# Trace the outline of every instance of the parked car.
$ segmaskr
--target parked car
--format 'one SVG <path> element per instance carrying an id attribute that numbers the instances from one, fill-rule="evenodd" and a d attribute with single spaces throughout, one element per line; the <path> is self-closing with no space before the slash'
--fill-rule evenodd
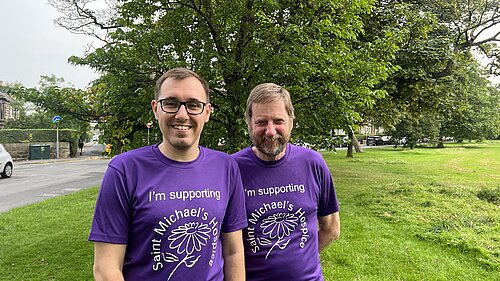
<path id="1" fill-rule="evenodd" d="M 367 138 L 367 145 L 372 145 L 376 146 L 383 145 L 387 145 L 391 144 L 391 136 L 370 136 L 368 137 Z"/>
<path id="2" fill-rule="evenodd" d="M 392 137 L 390 136 L 382 136 L 381 139 L 381 145 L 391 145 L 392 143 L 392 139 L 391 141 Z"/>
<path id="3" fill-rule="evenodd" d="M 381 139 L 381 137 L 379 136 L 368 136 L 367 139 L 367 145 L 380 145 L 377 143 L 380 143 Z"/>
<path id="4" fill-rule="evenodd" d="M 3 178 L 7 178 L 11 177 L 13 170 L 13 160 L 10 154 L 6 151 L 4 147 L 0 143 L 0 176 Z"/>

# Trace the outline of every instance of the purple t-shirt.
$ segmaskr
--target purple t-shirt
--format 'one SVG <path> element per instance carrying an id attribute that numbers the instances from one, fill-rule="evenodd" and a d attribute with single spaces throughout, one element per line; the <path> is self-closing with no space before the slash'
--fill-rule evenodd
<path id="1" fill-rule="evenodd" d="M 169 159 L 162 154 L 157 145 L 141 148 L 121 154 L 111 161 L 104 177 L 98 196 L 89 240 L 93 241 L 120 244 L 127 244 L 124 262 L 123 271 L 126 280 L 224 280 L 222 250 L 220 234 L 239 230 L 247 226 L 243 191 L 238 167 L 235 161 L 227 154 L 201 147 L 199 156 L 193 162 L 177 162 Z"/>
<path id="2" fill-rule="evenodd" d="M 286 281 L 313 280 L 323 280 L 318 250 L 317 217 L 331 214 L 339 211 L 339 207 L 332 178 L 328 168 L 321 155 L 314 151 L 287 143 L 286 155 L 278 161 L 264 161 L 258 158 L 250 147 L 232 155 L 237 161 L 240 168 L 246 199 L 246 208 L 249 225 L 244 231 L 243 236 L 245 252 L 247 280 L 253 281 L 260 280 Z"/>

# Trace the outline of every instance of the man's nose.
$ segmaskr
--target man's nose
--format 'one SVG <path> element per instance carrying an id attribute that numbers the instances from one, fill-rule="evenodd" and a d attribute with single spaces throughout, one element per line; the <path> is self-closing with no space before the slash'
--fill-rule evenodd
<path id="1" fill-rule="evenodd" d="M 186 104 L 181 104 L 179 108 L 179 109 L 175 115 L 176 118 L 188 119 L 189 113 L 188 115 Z"/>
<path id="2" fill-rule="evenodd" d="M 274 122 L 268 122 L 265 133 L 267 137 L 273 137 L 277 132 L 274 124 L 272 123 Z"/>

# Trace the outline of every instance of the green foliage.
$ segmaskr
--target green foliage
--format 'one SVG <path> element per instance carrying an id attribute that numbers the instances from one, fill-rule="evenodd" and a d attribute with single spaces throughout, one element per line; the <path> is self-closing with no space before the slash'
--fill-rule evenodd
<path id="1" fill-rule="evenodd" d="M 404 147 L 408 146 L 413 149 L 417 142 L 427 139 L 427 142 L 436 143 L 440 138 L 441 123 L 438 115 L 433 112 L 421 112 L 417 117 L 410 117 L 402 120 L 386 132 L 389 135 L 391 135 L 393 140 L 403 142 L 400 144 Z"/>
<path id="2" fill-rule="evenodd" d="M 18 119 L 7 120 L 5 128 L 10 129 L 50 129 L 52 122 L 52 116 L 46 113 L 36 112 L 29 115 L 21 114 L 20 118 Z"/>
<path id="3" fill-rule="evenodd" d="M 452 136 L 458 139 L 469 139 L 490 138 L 500 130 L 498 112 L 498 92 L 487 89 L 486 73 L 480 69 L 476 60 L 472 54 L 479 51 L 498 61 L 492 54 L 496 52 L 490 48 L 494 38 L 484 36 L 481 41 L 476 34 L 483 33 L 483 28 L 498 25 L 500 17 L 494 10 L 498 8 L 499 1 L 380 1 L 366 29 L 367 34 L 378 34 L 380 27 L 392 28 L 402 39 L 400 49 L 395 56 L 394 64 L 399 66 L 399 70 L 391 75 L 386 82 L 379 86 L 389 94 L 386 98 L 379 100 L 373 110 L 368 112 L 367 117 L 377 123 L 397 131 L 410 139 L 422 134 L 429 138 L 435 138 L 436 128 L 441 128 L 440 135 Z M 422 129 L 421 124 L 430 125 L 430 133 Z M 416 131 L 408 132 L 410 123 Z"/>
<path id="4" fill-rule="evenodd" d="M 500 135 L 500 90 L 489 85 L 488 81 L 483 76 L 477 63 L 464 58 L 461 62 L 462 66 L 452 77 L 457 81 L 461 81 L 459 85 L 453 89 L 449 93 L 448 103 L 441 103 L 439 111 L 442 116 L 442 136 L 451 136 L 459 140 L 479 140 L 484 138 L 493 139 Z"/>
<path id="5" fill-rule="evenodd" d="M 9 143 L 32 142 L 56 142 L 56 129 L 2 129 L 0 132 L 0 143 Z M 59 140 L 66 142 L 76 142 L 80 135 L 77 130 L 69 129 L 59 129 Z"/>
<path id="6" fill-rule="evenodd" d="M 52 118 L 57 115 L 61 116 L 61 121 L 56 125 L 61 129 L 74 129 L 79 131 L 81 135 L 85 135 L 89 131 L 90 127 L 89 123 L 92 119 L 88 111 L 90 106 L 84 91 L 74 89 L 67 85 L 65 87 L 63 78 L 58 78 L 54 76 L 42 76 L 38 88 L 26 88 L 19 84 L 8 85 L 2 89 L 14 98 L 13 104 L 19 111 L 19 118 L 14 120 L 9 120 L 4 128 L 19 129 L 46 129 L 55 128 L 56 124 L 52 123 Z"/>
<path id="7" fill-rule="evenodd" d="M 202 144 L 214 148 L 223 140 L 226 145 L 222 148 L 231 152 L 249 145 L 243 113 L 247 95 L 254 86 L 260 83 L 272 81 L 289 89 L 297 109 L 297 127 L 294 133 L 299 137 L 310 134 L 320 135 L 334 128 L 347 126 L 361 119 L 358 110 L 372 105 L 374 99 L 382 97 L 385 92 L 372 90 L 373 85 L 381 82 L 390 73 L 392 66 L 385 58 L 390 57 L 396 48 L 393 35 L 389 32 L 369 42 L 358 44 L 356 40 L 363 32 L 362 16 L 370 12 L 374 1 L 365 0 L 347 1 L 217 1 L 168 1 L 152 5 L 147 0 L 135 0 L 122 3 L 110 24 L 116 27 L 109 34 L 107 44 L 82 58 L 74 57 L 70 60 L 76 64 L 89 66 L 103 73 L 87 92 L 88 100 L 95 101 L 93 108 L 99 117 L 99 128 L 104 131 L 104 137 L 118 152 L 141 143 L 134 138 L 137 132 L 146 132 L 145 124 L 153 118 L 150 107 L 155 80 L 165 71 L 176 66 L 188 67 L 201 74 L 210 84 L 212 91 L 211 101 L 214 110 L 202 138 Z"/>
<path id="8" fill-rule="evenodd" d="M 243 113 L 247 95 L 254 86 L 263 82 L 276 82 L 290 90 L 296 109 L 294 136 L 298 141 L 309 138 L 318 145 L 336 129 L 347 129 L 366 122 L 394 129 L 405 119 L 415 128 L 431 123 L 433 116 L 432 133 L 438 128 L 443 128 L 442 134 L 465 132 L 468 138 L 481 132 L 480 138 L 494 135 L 500 124 L 498 114 L 488 115 L 495 109 L 498 94 L 489 90 L 492 99 L 482 100 L 485 96 L 484 84 L 478 78 L 474 84 L 480 88 L 475 92 L 462 79 L 469 70 L 474 75 L 484 76 L 477 67 L 467 67 L 475 60 L 472 55 L 473 48 L 494 59 L 491 72 L 498 66 L 498 46 L 494 45 L 495 38 L 478 39 L 485 27 L 495 28 L 499 22 L 498 1 L 404 1 L 342 0 L 300 1 L 278 0 L 255 1 L 243 0 L 219 1 L 161 1 L 154 4 L 147 0 L 120 1 L 107 13 L 87 9 L 86 1 L 49 1 L 67 16 L 63 26 L 74 31 L 105 31 L 104 45 L 83 57 L 71 57 L 71 63 L 93 68 L 103 74 L 87 90 L 78 90 L 62 85 L 61 79 L 45 76 L 39 89 L 22 89 L 26 98 L 45 108 L 81 120 L 99 122 L 103 141 L 112 144 L 115 154 L 144 144 L 145 124 L 154 119 L 151 109 L 155 80 L 168 69 L 178 66 L 188 67 L 201 74 L 211 85 L 213 110 L 200 144 L 214 148 L 224 141 L 223 149 L 231 153 L 249 144 Z M 462 103 L 456 108 L 458 97 L 463 95 L 463 88 L 472 99 L 466 99 L 470 106 Z M 149 133 L 159 134 L 159 129 L 154 127 Z M 475 103 L 471 97 L 480 97 L 481 102 Z M 488 110 L 473 111 L 486 105 Z"/>
<path id="9" fill-rule="evenodd" d="M 452 137 L 459 141 L 466 140 L 495 139 L 500 133 L 500 113 L 498 109 L 500 105 L 500 91 L 490 86 L 483 74 L 477 62 L 467 57 L 456 61 L 454 74 L 432 83 L 433 91 L 440 95 L 439 100 L 430 99 L 433 104 L 424 105 L 419 101 L 418 111 L 406 111 L 403 118 L 395 124 L 388 133 L 398 138 L 407 138 L 412 147 L 418 140 L 427 139 L 437 142 L 444 137 Z M 414 85 L 411 89 L 416 91 L 427 90 L 428 86 L 420 88 Z"/>

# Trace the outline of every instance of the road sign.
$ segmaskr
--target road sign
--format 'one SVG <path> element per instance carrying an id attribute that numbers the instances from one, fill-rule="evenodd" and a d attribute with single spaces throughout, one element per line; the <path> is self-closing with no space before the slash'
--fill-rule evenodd
<path id="1" fill-rule="evenodd" d="M 148 145 L 150 144 L 150 140 L 148 139 L 150 139 L 149 134 L 150 136 L 150 128 L 152 127 L 153 123 L 153 121 L 149 121 L 146 125 L 148 129 L 148 134 L 147 141 Z"/>
<path id="2" fill-rule="evenodd" d="M 52 122 L 56 124 L 56 159 L 59 159 L 59 134 L 58 125 L 61 118 L 61 117 L 57 115 L 53 117 Z"/>

